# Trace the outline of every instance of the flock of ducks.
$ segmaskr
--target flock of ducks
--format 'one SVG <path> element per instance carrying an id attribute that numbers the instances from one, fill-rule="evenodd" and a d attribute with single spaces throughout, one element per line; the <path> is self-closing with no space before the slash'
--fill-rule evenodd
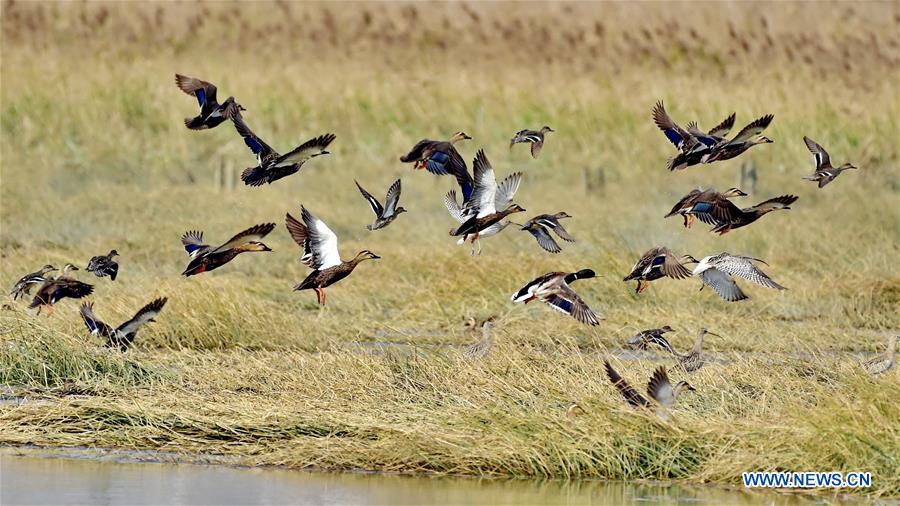
<path id="1" fill-rule="evenodd" d="M 499 180 L 483 148 L 476 152 L 471 175 L 457 145 L 473 138 L 461 130 L 446 140 L 422 139 L 399 160 L 438 176 L 453 176 L 462 195 L 451 189 L 443 198 L 444 206 L 457 225 L 448 233 L 462 244 L 469 241 L 473 255 L 482 253 L 481 240 L 498 234 L 512 224 L 532 235 L 541 249 L 556 254 L 563 250 L 553 236 L 567 242 L 576 241 L 560 221 L 572 217 L 564 211 L 538 215 L 521 224 L 511 221 L 510 216 L 527 211 L 513 200 L 522 182 L 523 172 L 514 172 Z M 175 74 L 176 87 L 197 100 L 200 113 L 183 121 L 188 130 L 213 129 L 229 121 L 255 157 L 256 165 L 243 170 L 241 180 L 249 187 L 271 184 L 299 172 L 307 162 L 324 155 L 336 136 L 331 133 L 320 134 L 281 155 L 251 130 L 241 114 L 247 110 L 231 96 L 219 104 L 216 85 L 196 78 Z M 757 266 L 763 260 L 724 252 L 696 259 L 690 255 L 678 255 L 665 246 L 656 246 L 640 257 L 623 281 L 636 281 L 636 293 L 642 293 L 652 282 L 663 278 L 682 279 L 697 277 L 725 301 L 734 302 L 749 298 L 737 284 L 736 277 L 775 290 L 785 290 Z M 706 133 L 693 121 L 682 127 L 673 120 L 660 100 L 652 110 L 652 119 L 678 152 L 667 161 L 667 169 L 675 171 L 734 158 L 755 146 L 774 142 L 762 134 L 775 117 L 769 113 L 749 123 L 732 138 L 727 138 L 737 118 L 734 112 Z M 349 260 L 341 259 L 337 236 L 326 223 L 301 204 L 299 220 L 287 212 L 284 227 L 302 251 L 301 262 L 313 270 L 293 290 L 313 290 L 320 305 L 327 303 L 326 288 L 349 276 L 361 262 L 381 258 L 370 250 L 362 250 Z M 698 187 L 680 199 L 665 217 L 681 215 L 684 228 L 690 228 L 698 218 L 720 236 L 754 223 L 770 212 L 790 209 L 799 197 L 785 194 L 742 209 L 731 200 L 748 195 L 736 187 L 723 192 Z M 180 238 L 190 262 L 181 274 L 188 277 L 219 269 L 242 253 L 272 251 L 262 240 L 277 227 L 274 222 L 252 225 L 215 248 L 205 242 L 202 231 L 190 230 Z M 574 281 L 595 278 L 595 271 L 586 268 L 575 272 L 549 272 L 529 282 L 511 296 L 512 303 L 540 301 L 586 325 L 598 325 L 602 318 L 571 288 Z M 49 275 L 56 270 L 51 264 L 20 278 L 10 293 L 15 300 L 39 286 L 29 307 L 51 311 L 54 304 L 65 298 L 82 298 L 92 294 L 93 286 L 68 275 L 79 268 L 68 263 L 58 275 Z M 127 351 L 138 330 L 161 313 L 167 298 L 157 298 L 139 310 L 130 320 L 114 328 L 96 318 L 91 301 L 81 305 L 81 315 L 91 334 L 105 337 L 107 346 Z M 687 355 L 676 352 L 663 335 L 672 328 L 645 330 L 630 340 L 629 345 L 644 349 L 653 344 L 674 355 L 679 369 L 689 374 L 703 366 L 702 345 L 705 335 L 716 335 L 702 328 L 693 349 Z M 388 227 L 406 210 L 400 205 L 401 179 L 392 182 L 382 202 L 355 180 L 356 186 L 376 217 L 366 228 L 372 232 Z M 824 187 L 846 170 L 857 168 L 848 162 L 835 168 L 823 146 L 805 136 L 803 140 L 815 159 L 815 173 L 803 178 Z M 681 392 L 694 389 L 684 381 L 672 384 L 664 367 L 653 373 L 647 392 L 650 399 L 663 408 L 671 406 Z M 517 144 L 529 144 L 532 157 L 537 159 L 552 128 L 544 125 L 540 130 L 519 130 L 510 141 L 510 150 Z M 652 402 L 632 388 L 607 362 L 607 376 L 630 405 L 648 407 Z M 117 250 L 89 259 L 87 271 L 115 280 L 118 273 Z M 896 337 L 891 339 L 887 355 L 865 362 L 865 369 L 875 374 L 886 371 L 895 364 Z M 490 351 L 492 321 L 482 322 L 483 339 L 465 351 L 468 356 L 483 357 Z"/>

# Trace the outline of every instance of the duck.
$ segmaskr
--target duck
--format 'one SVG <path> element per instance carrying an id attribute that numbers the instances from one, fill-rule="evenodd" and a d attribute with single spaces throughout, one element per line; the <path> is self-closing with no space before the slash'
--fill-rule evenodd
<path id="1" fill-rule="evenodd" d="M 866 372 L 872 375 L 879 375 L 884 373 L 893 368 L 896 363 L 896 352 L 898 336 L 893 334 L 888 340 L 886 352 L 878 355 L 862 362 L 861 365 Z"/>
<path id="2" fill-rule="evenodd" d="M 726 142 L 722 142 L 712 147 L 712 151 L 708 157 L 704 160 L 704 163 L 709 163 L 731 159 L 736 157 L 756 145 L 775 142 L 773 140 L 760 134 L 769 126 L 774 117 L 774 114 L 768 114 L 755 120 L 747 125 L 732 139 Z"/>
<path id="3" fill-rule="evenodd" d="M 483 150 L 479 150 L 473 162 L 475 176 L 474 181 L 475 185 L 470 199 L 463 205 L 460 217 L 463 221 L 457 228 L 450 231 L 451 236 L 462 236 L 463 242 L 471 237 L 472 250 L 471 254 L 475 254 L 475 243 L 478 242 L 478 254 L 482 253 L 479 238 L 481 232 L 502 221 L 511 214 L 525 212 L 524 208 L 511 202 L 521 182 L 522 172 L 516 172 L 510 175 L 498 184 L 492 167 Z"/>
<path id="4" fill-rule="evenodd" d="M 735 302 L 749 298 L 736 283 L 733 276 L 737 276 L 764 287 L 780 290 L 787 289 L 773 280 L 765 273 L 753 264 L 757 262 L 769 265 L 762 260 L 747 256 L 732 255 L 726 251 L 715 255 L 704 257 L 693 270 L 692 275 L 699 276 L 702 281 L 701 290 L 705 286 L 709 286 L 723 299 L 730 302 Z"/>
<path id="5" fill-rule="evenodd" d="M 677 352 L 670 346 L 666 349 L 675 356 L 678 361 L 678 367 L 688 373 L 693 372 L 701 368 L 705 362 L 702 352 L 702 347 L 705 336 L 709 335 L 721 337 L 705 328 L 700 328 L 698 335 L 692 350 L 686 354 L 681 354 Z"/>
<path id="6" fill-rule="evenodd" d="M 799 197 L 792 195 L 783 195 L 762 202 L 756 205 L 742 209 L 737 208 L 734 204 L 726 200 L 720 208 L 716 209 L 720 214 L 710 214 L 702 220 L 716 225 L 710 231 L 723 235 L 732 230 L 749 225 L 770 212 L 778 210 L 787 210 L 791 209 L 790 205 L 797 201 Z"/>
<path id="7" fill-rule="evenodd" d="M 663 101 L 659 100 L 652 110 L 652 118 L 657 126 L 679 151 L 677 155 L 669 159 L 667 163 L 668 170 L 673 171 L 682 170 L 705 162 L 709 156 L 713 145 L 721 142 L 733 126 L 735 114 L 733 113 L 708 133 L 702 133 L 694 122 L 689 123 L 689 129 L 685 129 L 671 119 L 665 109 Z"/>
<path id="8" fill-rule="evenodd" d="M 479 323 L 482 333 L 482 338 L 477 342 L 466 347 L 464 354 L 467 358 L 476 359 L 481 359 L 486 357 L 490 352 L 493 345 L 493 318 L 489 318 Z"/>
<path id="9" fill-rule="evenodd" d="M 550 234 L 550 229 L 559 237 L 564 240 L 570 242 L 575 242 L 575 240 L 561 224 L 559 220 L 572 217 L 567 212 L 559 212 L 554 214 L 542 214 L 534 217 L 527 221 L 524 225 L 520 225 L 521 230 L 529 232 L 536 240 L 539 246 L 550 253 L 558 253 L 562 251 L 560 247 Z"/>
<path id="10" fill-rule="evenodd" d="M 680 381 L 673 385 L 668 377 L 665 367 L 660 366 L 655 370 L 648 383 L 647 392 L 649 398 L 656 402 L 656 406 L 647 398 L 642 395 L 623 379 L 606 359 L 604 363 L 607 376 L 629 405 L 636 408 L 651 408 L 659 416 L 664 419 L 668 418 L 667 410 L 673 407 L 681 394 L 687 391 L 695 391 L 696 389 L 686 381 Z"/>
<path id="11" fill-rule="evenodd" d="M 25 295 L 30 295 L 31 289 L 36 285 L 41 285 L 48 279 L 47 274 L 50 272 L 59 270 L 50 264 L 46 264 L 37 271 L 25 275 L 16 282 L 9 294 L 15 301 L 24 294 Z"/>
<path id="12" fill-rule="evenodd" d="M 184 119 L 184 124 L 188 129 L 201 130 L 214 128 L 226 120 L 231 110 L 247 110 L 235 101 L 235 97 L 230 96 L 220 105 L 216 99 L 217 88 L 211 83 L 195 78 L 182 75 L 175 73 L 175 82 L 177 87 L 187 94 L 195 97 L 198 101 L 200 112 L 196 117 Z"/>
<path id="13" fill-rule="evenodd" d="M 639 350 L 647 350 L 650 344 L 656 345 L 668 351 L 673 352 L 672 347 L 664 336 L 665 332 L 666 333 L 675 331 L 669 325 L 662 326 L 664 327 L 643 330 L 628 339 L 626 344 L 629 348 Z"/>
<path id="14" fill-rule="evenodd" d="M 273 250 L 260 241 L 275 228 L 275 223 L 263 223 L 251 227 L 239 233 L 218 247 L 213 248 L 203 242 L 203 232 L 196 230 L 187 232 L 182 236 L 181 241 L 191 260 L 182 275 L 186 277 L 214 270 L 228 263 L 238 255 L 245 252 L 269 252 Z"/>
<path id="15" fill-rule="evenodd" d="M 515 303 L 528 303 L 536 299 L 547 304 L 551 307 L 572 317 L 581 323 L 593 326 L 599 325 L 601 317 L 588 306 L 585 302 L 570 286 L 573 282 L 582 279 L 588 279 L 596 277 L 596 273 L 590 269 L 582 269 L 576 272 L 549 272 L 531 281 L 512 295 L 511 300 Z"/>
<path id="16" fill-rule="evenodd" d="M 708 220 L 716 219 L 716 223 L 725 221 L 725 208 L 731 202 L 727 199 L 748 195 L 738 188 L 733 187 L 722 194 L 711 188 L 706 190 L 694 189 L 683 197 L 674 205 L 669 213 L 663 217 L 667 218 L 679 214 L 683 217 L 683 226 L 690 229 L 696 217 L 700 217 L 701 221 L 714 224 Z"/>
<path id="17" fill-rule="evenodd" d="M 53 304 L 64 298 L 82 298 L 89 295 L 93 292 L 93 285 L 85 283 L 68 276 L 69 271 L 78 271 L 79 268 L 71 263 L 67 263 L 59 274 L 52 278 L 47 278 L 36 294 L 28 308 L 30 309 L 37 308 L 38 316 L 45 305 L 48 309 L 48 317 L 53 313 Z"/>
<path id="18" fill-rule="evenodd" d="M 367 191 L 355 180 L 356 185 L 362 195 L 367 201 L 375 214 L 376 218 L 375 222 L 366 226 L 367 230 L 374 231 L 386 227 L 391 223 L 402 213 L 407 212 L 407 210 L 398 204 L 401 192 L 401 182 L 398 178 L 389 188 L 386 195 L 384 206 L 372 195 Z"/>
<path id="19" fill-rule="evenodd" d="M 822 146 L 804 135 L 803 139 L 809 151 L 814 155 L 816 166 L 814 173 L 808 176 L 804 176 L 803 179 L 818 182 L 818 188 L 822 188 L 839 176 L 841 172 L 851 169 L 857 169 L 857 167 L 850 163 L 845 163 L 838 167 L 833 167 L 831 163 L 829 154 Z"/>
<path id="20" fill-rule="evenodd" d="M 455 190 L 450 190 L 443 198 L 443 202 L 451 217 L 461 224 L 468 220 L 463 215 L 464 211 L 458 200 L 457 194 Z M 487 238 L 500 233 L 510 225 L 514 223 L 507 219 L 498 222 L 482 230 L 478 235 L 478 251 L 481 252 L 481 239 Z M 467 238 L 460 238 L 457 242 L 458 246 L 466 243 Z M 475 244 L 473 241 L 471 255 L 475 254 Z"/>
<path id="21" fill-rule="evenodd" d="M 82 304 L 80 311 L 83 320 L 91 335 L 106 338 L 105 345 L 110 348 L 117 348 L 123 352 L 127 351 L 133 342 L 139 329 L 147 323 L 155 321 L 155 317 L 160 313 L 168 299 L 163 297 L 154 300 L 144 306 L 130 319 L 117 327 L 113 328 L 96 317 L 93 311 L 93 303 L 89 301 Z"/>
<path id="22" fill-rule="evenodd" d="M 418 142 L 407 154 L 400 157 L 400 161 L 404 163 L 414 163 L 414 169 L 427 169 L 430 173 L 441 176 L 450 174 L 456 178 L 462 192 L 464 203 L 468 201 L 474 189 L 474 182 L 472 177 L 469 173 L 465 161 L 454 146 L 461 141 L 473 139 L 469 135 L 459 130 L 447 141 L 424 139 Z"/>
<path id="23" fill-rule="evenodd" d="M 340 257 L 338 246 L 338 238 L 325 222 L 314 216 L 311 212 L 301 205 L 301 216 L 302 222 L 293 217 L 290 213 L 286 213 L 286 227 L 293 240 L 299 245 L 303 252 L 301 262 L 314 269 L 305 279 L 293 287 L 294 291 L 311 289 L 315 291 L 318 303 L 325 307 L 327 301 L 325 289 L 329 286 L 349 276 L 360 263 L 366 260 L 380 259 L 381 257 L 366 249 L 361 251 L 352 259 L 344 262 Z"/>
<path id="24" fill-rule="evenodd" d="M 540 130 L 536 131 L 527 129 L 518 131 L 510 141 L 510 149 L 517 143 L 531 143 L 531 154 L 534 159 L 538 158 L 542 148 L 546 134 L 554 131 L 550 126 L 543 126 Z"/>
<path id="25" fill-rule="evenodd" d="M 691 272 L 683 264 L 696 261 L 689 255 L 685 255 L 679 260 L 669 248 L 660 246 L 650 249 L 639 258 L 632 268 L 630 273 L 624 277 L 623 281 L 637 280 L 636 293 L 641 293 L 649 286 L 649 282 L 665 277 L 676 279 L 683 279 L 691 276 Z"/>
<path id="26" fill-rule="evenodd" d="M 229 116 L 236 130 L 243 140 L 257 158 L 257 165 L 244 170 L 241 175 L 241 179 L 247 186 L 256 187 L 266 184 L 270 184 L 276 181 L 299 172 L 303 165 L 313 158 L 330 154 L 326 149 L 336 138 L 336 134 L 330 133 L 322 134 L 303 143 L 284 155 L 278 153 L 254 133 L 245 122 L 240 112 L 235 110 L 230 112 Z"/>
<path id="27" fill-rule="evenodd" d="M 111 280 L 115 280 L 117 275 L 119 264 L 115 261 L 115 257 L 119 255 L 117 250 L 113 249 L 106 255 L 100 255 L 92 257 L 87 265 L 86 270 L 93 273 L 98 277 L 110 276 Z"/>

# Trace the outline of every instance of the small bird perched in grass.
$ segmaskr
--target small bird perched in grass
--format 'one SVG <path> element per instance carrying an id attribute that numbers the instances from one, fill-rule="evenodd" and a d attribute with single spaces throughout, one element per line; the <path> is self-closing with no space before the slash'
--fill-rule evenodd
<path id="1" fill-rule="evenodd" d="M 753 262 L 758 262 L 768 265 L 762 260 L 746 256 L 733 255 L 724 252 L 719 254 L 703 258 L 693 270 L 692 275 L 700 277 L 704 286 L 709 286 L 723 299 L 730 302 L 740 301 L 748 298 L 736 283 L 733 276 L 738 276 L 761 286 L 781 290 L 787 289 L 773 280 L 765 273 L 755 266 Z"/>
<path id="2" fill-rule="evenodd" d="M 390 224 L 400 214 L 408 211 L 398 204 L 401 192 L 401 184 L 400 179 L 397 179 L 388 190 L 386 196 L 384 206 L 372 195 L 367 191 L 356 181 L 355 182 L 360 192 L 369 204 L 373 211 L 376 217 L 376 221 L 365 227 L 371 231 L 383 228 Z"/>
<path id="3" fill-rule="evenodd" d="M 894 367 L 896 363 L 896 352 L 898 336 L 893 334 L 888 340 L 887 348 L 885 352 L 862 362 L 861 365 L 870 375 L 879 375 L 886 372 Z"/>
<path id="4" fill-rule="evenodd" d="M 551 272 L 534 279 L 512 295 L 511 300 L 515 303 L 522 302 L 526 304 L 534 300 L 540 300 L 556 310 L 571 316 L 581 323 L 593 326 L 599 325 L 601 319 L 569 285 L 577 280 L 594 278 L 596 274 L 592 269 L 583 269 L 576 272 Z"/>
<path id="5" fill-rule="evenodd" d="M 144 306 L 129 320 L 114 328 L 99 320 L 92 311 L 93 304 L 89 301 L 82 304 L 80 312 L 84 322 L 92 335 L 106 338 L 106 347 L 117 348 L 124 352 L 128 349 L 135 339 L 137 331 L 146 323 L 153 322 L 155 317 L 159 314 L 166 303 L 168 298 L 158 298 Z"/>
<path id="6" fill-rule="evenodd" d="M 630 273 L 624 277 L 623 281 L 637 280 L 636 293 L 640 293 L 649 287 L 649 282 L 665 277 L 676 279 L 682 279 L 690 277 L 691 273 L 683 264 L 697 261 L 687 254 L 678 260 L 670 249 L 663 247 L 654 247 L 643 254 L 633 266 Z"/>
<path id="7" fill-rule="evenodd" d="M 64 267 L 61 273 L 53 278 L 47 278 L 29 305 L 29 309 L 38 308 L 37 314 L 39 315 L 43 307 L 48 307 L 48 317 L 52 314 L 54 304 L 64 298 L 82 298 L 91 294 L 93 290 L 93 286 L 75 279 L 68 276 L 68 271 L 77 271 L 79 268 L 68 262 Z"/>
<path id="8" fill-rule="evenodd" d="M 663 419 L 668 418 L 668 409 L 674 406 L 679 396 L 686 391 L 695 391 L 695 388 L 685 381 L 680 381 L 673 385 L 669 379 L 665 369 L 662 365 L 655 370 L 648 384 L 647 391 L 648 396 L 658 404 L 656 406 L 631 386 L 627 381 L 623 379 L 606 359 L 604 364 L 608 378 L 628 404 L 636 408 L 650 408 Z"/>
<path id="9" fill-rule="evenodd" d="M 804 176 L 803 179 L 818 182 L 818 187 L 822 188 L 839 176 L 841 172 L 850 169 L 856 169 L 858 168 L 850 163 L 845 163 L 838 167 L 833 167 L 831 163 L 829 154 L 823 147 L 808 137 L 804 136 L 804 141 L 809 151 L 814 155 L 816 166 L 814 173 L 809 176 Z"/>
<path id="10" fill-rule="evenodd" d="M 265 184 L 269 184 L 298 172 L 306 162 L 315 157 L 330 154 L 326 149 L 336 138 L 334 134 L 328 133 L 312 138 L 284 155 L 278 153 L 254 133 L 244 121 L 239 111 L 231 110 L 229 116 L 236 130 L 257 158 L 257 166 L 245 169 L 241 174 L 241 178 L 245 185 L 256 187 Z"/>
<path id="11" fill-rule="evenodd" d="M 30 295 L 31 289 L 36 285 L 42 285 L 47 279 L 47 275 L 49 272 L 57 270 L 54 266 L 47 264 L 37 271 L 27 274 L 18 280 L 9 293 L 13 298 L 13 300 L 17 300 L 21 295 Z"/>
<path id="12" fill-rule="evenodd" d="M 574 242 L 575 240 L 561 224 L 559 220 L 572 217 L 564 212 L 559 212 L 555 214 L 544 214 L 536 216 L 524 224 L 520 226 L 521 230 L 529 232 L 536 240 L 539 246 L 550 253 L 558 253 L 562 251 L 560 247 L 550 234 L 549 231 L 551 230 L 562 239 L 569 242 Z"/>
<path id="13" fill-rule="evenodd" d="M 303 252 L 301 262 L 314 270 L 302 281 L 293 287 L 294 291 L 311 289 L 315 291 L 318 303 L 324 306 L 327 300 L 325 288 L 343 279 L 351 274 L 359 263 L 366 260 L 382 258 L 368 250 L 362 250 L 352 259 L 348 261 L 343 261 L 340 256 L 337 235 L 322 221 L 301 205 L 301 221 L 286 213 L 286 227 L 294 241 L 299 245 Z"/>
<path id="14" fill-rule="evenodd" d="M 181 241 L 191 260 L 182 275 L 187 277 L 216 269 L 229 262 L 238 255 L 245 252 L 269 252 L 273 250 L 260 241 L 275 228 L 275 223 L 266 223 L 253 226 L 239 233 L 221 245 L 215 248 L 203 243 L 203 231 L 189 231 L 183 235 Z"/>
<path id="15" fill-rule="evenodd" d="M 226 120 L 228 116 L 228 111 L 232 109 L 245 110 L 241 105 L 236 103 L 234 97 L 229 96 L 222 104 L 218 103 L 216 98 L 217 88 L 213 84 L 194 78 L 178 74 L 174 74 L 177 87 L 187 94 L 196 97 L 199 103 L 200 111 L 196 117 L 183 119 L 185 126 L 190 129 L 197 130 L 214 128 Z"/>
<path id="16" fill-rule="evenodd" d="M 530 143 L 532 157 L 536 159 L 539 155 L 542 149 L 546 134 L 554 131 L 550 126 L 544 126 L 538 131 L 525 129 L 517 132 L 510 142 L 510 148 L 512 148 L 515 143 Z"/>
<path id="17" fill-rule="evenodd" d="M 98 277 L 110 276 L 111 280 L 115 281 L 119 266 L 115 259 L 118 255 L 117 251 L 113 249 L 106 255 L 95 256 L 91 258 L 87 266 L 86 270 L 93 273 Z"/>

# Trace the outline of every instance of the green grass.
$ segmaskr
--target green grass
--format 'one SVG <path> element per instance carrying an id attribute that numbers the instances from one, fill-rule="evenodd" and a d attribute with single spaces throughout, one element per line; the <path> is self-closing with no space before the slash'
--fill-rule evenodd
<path id="1" fill-rule="evenodd" d="M 860 470 L 874 473 L 873 497 L 900 495 L 897 372 L 872 380 L 854 363 L 863 352 L 882 351 L 886 337 L 900 328 L 900 275 L 896 267 L 900 230 L 898 51 L 894 3 L 849 6 L 820 13 L 821 24 L 793 27 L 800 4 L 769 6 L 764 29 L 752 7 L 704 10 L 700 19 L 676 22 L 643 6 L 611 5 L 602 21 L 588 5 L 553 6 L 541 22 L 539 6 L 526 5 L 514 20 L 498 15 L 494 6 L 475 4 L 476 17 L 440 5 L 452 23 L 416 31 L 408 6 L 392 6 L 373 14 L 372 27 L 394 24 L 397 30 L 350 29 L 365 20 L 342 11 L 330 32 L 325 22 L 287 39 L 291 19 L 327 19 L 321 4 L 288 5 L 285 19 L 222 17 L 224 6 L 133 7 L 3 4 L 3 79 L 0 91 L 0 278 L 8 285 L 45 263 L 86 265 L 88 258 L 115 248 L 122 254 L 120 276 L 114 283 L 80 271 L 77 277 L 95 284 L 95 312 L 116 326 L 156 296 L 170 297 L 165 309 L 125 356 L 104 349 L 83 327 L 75 301 L 62 301 L 52 317 L 29 315 L 23 303 L 8 301 L 0 312 L 0 381 L 16 395 L 42 395 L 45 402 L 0 406 L 0 442 L 7 444 L 84 445 L 227 454 L 247 464 L 417 472 L 737 483 L 748 470 Z M 473 259 L 446 234 L 452 223 L 439 199 L 455 183 L 400 164 L 396 159 L 421 137 L 446 137 L 461 128 L 475 138 L 460 146 L 467 161 L 482 147 L 501 176 L 519 169 L 526 175 L 516 200 L 532 214 L 565 210 L 574 216 L 566 225 L 578 240 L 557 257 L 542 252 L 529 235 L 512 229 L 484 241 L 485 253 Z M 685 397 L 669 423 L 627 408 L 605 378 L 602 365 L 637 329 L 673 325 L 672 345 L 686 350 L 700 326 L 725 336 L 706 340 L 717 361 L 688 378 L 698 391 Z M 215 186 L 217 170 L 237 174 L 254 160 L 229 124 L 204 133 L 186 131 L 180 119 L 194 113 L 195 102 L 172 85 L 174 71 L 209 79 L 248 108 L 244 118 L 257 133 L 282 152 L 319 133 L 336 132 L 331 156 L 306 165 L 300 174 L 261 189 Z M 790 290 L 780 292 L 742 283 L 752 299 L 728 305 L 694 280 L 661 280 L 638 297 L 621 279 L 641 253 L 658 244 L 698 257 L 725 251 L 766 259 L 766 272 Z M 771 145 L 757 147 L 739 159 L 668 174 L 664 160 L 674 152 L 648 117 L 660 97 L 675 118 L 709 127 L 734 110 L 741 125 L 772 111 Z M 329 290 L 327 309 L 316 307 L 314 294 L 289 290 L 308 273 L 281 222 L 303 203 L 338 232 L 345 259 L 364 247 L 382 256 Z M 801 197 L 794 206 L 722 237 L 661 218 L 678 198 L 697 185 L 725 188 L 742 184 L 748 205 L 789 192 Z M 512 306 L 509 295 L 538 274 L 588 267 L 604 276 L 575 286 L 607 320 L 591 329 L 539 305 Z M 178 239 L 185 230 L 202 229 L 214 244 L 253 224 L 270 221 L 279 226 L 265 241 L 275 252 L 243 255 L 223 269 L 187 279 L 179 277 L 187 261 Z M 402 176 L 405 214 L 385 230 L 369 234 L 370 211 L 353 184 L 354 177 L 377 195 Z M 835 162 L 852 161 L 858 167 L 822 190 L 799 178 L 813 171 L 803 134 L 825 145 Z M 477 339 L 462 328 L 468 317 L 498 314 L 497 347 L 486 361 L 465 361 L 457 349 Z M 514 131 L 547 123 L 554 128 L 539 159 L 506 146 Z M 657 362 L 615 362 L 627 379 L 642 386 Z M 520 37 L 536 37 L 550 19 L 563 26 L 529 55 Z M 754 161 L 760 178 L 754 192 L 739 180 L 740 165 Z M 199 9 L 213 13 L 194 34 L 184 31 Z M 646 15 L 649 40 L 625 42 L 645 27 L 635 15 Z M 574 401 L 587 411 L 570 421 L 564 411 Z M 382 342 L 402 344 L 389 353 L 371 352 Z M 586 188 L 584 170 L 604 183 Z M 73 39 L 79 29 L 95 37 Z"/>

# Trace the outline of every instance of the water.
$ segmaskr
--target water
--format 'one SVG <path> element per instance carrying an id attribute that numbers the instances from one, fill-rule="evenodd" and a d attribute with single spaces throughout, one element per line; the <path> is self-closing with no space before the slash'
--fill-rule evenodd
<path id="1" fill-rule="evenodd" d="M 659 505 L 663 504 L 720 505 L 810 505 L 816 502 L 802 496 L 753 493 L 708 487 L 689 487 L 665 484 L 627 484 L 616 482 L 584 481 L 578 482 L 412 477 L 379 474 L 314 472 L 183 464 L 125 462 L 118 460 L 97 460 L 81 458 L 52 458 L 10 454 L 0 454 L 0 504 L 117 504 L 140 505 L 175 504 L 218 505 L 308 504 L 323 505 L 501 505 L 556 504 L 581 505 Z"/>

